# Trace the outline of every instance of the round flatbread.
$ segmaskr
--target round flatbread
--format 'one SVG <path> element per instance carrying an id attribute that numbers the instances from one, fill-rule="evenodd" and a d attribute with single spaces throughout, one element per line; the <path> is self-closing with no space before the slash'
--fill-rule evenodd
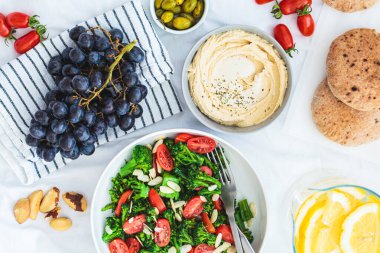
<path id="1" fill-rule="evenodd" d="M 380 110 L 371 111 L 371 112 L 358 111 L 348 106 L 337 99 L 330 90 L 326 80 L 324 80 L 319 86 L 316 91 L 312 103 L 312 113 L 313 119 L 319 130 L 329 139 L 340 144 L 350 146 L 355 146 L 373 141 L 380 138 Z"/>
<path id="2" fill-rule="evenodd" d="M 363 29 L 354 29 L 347 32 L 335 39 L 331 45 L 327 60 L 327 65 L 328 83 L 332 92 L 338 99 L 357 110 L 368 111 L 380 108 L 380 34 L 374 30 L 362 28 Z"/>
<path id="3" fill-rule="evenodd" d="M 371 7 L 375 4 L 376 4 L 377 0 L 324 0 L 325 3 L 331 7 L 340 11 L 345 12 L 354 12 L 370 8 Z"/>

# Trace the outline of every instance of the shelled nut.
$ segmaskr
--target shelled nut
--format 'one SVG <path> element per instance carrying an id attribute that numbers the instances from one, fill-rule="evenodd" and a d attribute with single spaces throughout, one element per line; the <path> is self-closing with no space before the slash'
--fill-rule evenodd
<path id="1" fill-rule="evenodd" d="M 59 196 L 60 192 L 58 188 L 56 187 L 54 187 L 48 191 L 43 198 L 41 202 L 40 208 L 40 212 L 45 213 L 46 213 L 56 208 L 57 204 L 59 200 Z"/>
<path id="2" fill-rule="evenodd" d="M 74 192 L 66 192 L 66 193 L 62 195 L 63 200 L 73 209 L 76 211 L 82 212 L 86 211 L 87 207 L 87 203 L 85 197 L 81 194 Z"/>
<path id="3" fill-rule="evenodd" d="M 21 198 L 23 199 L 18 200 L 15 205 L 14 208 L 14 214 L 16 221 L 20 224 L 24 223 L 29 217 L 30 213 L 30 208 L 29 199 L 25 198 Z"/>
<path id="4" fill-rule="evenodd" d="M 41 190 L 36 190 L 29 195 L 28 200 L 29 198 L 30 210 L 30 216 L 29 214 L 30 219 L 34 220 L 37 218 L 40 207 L 41 201 L 43 197 L 43 191 Z"/>

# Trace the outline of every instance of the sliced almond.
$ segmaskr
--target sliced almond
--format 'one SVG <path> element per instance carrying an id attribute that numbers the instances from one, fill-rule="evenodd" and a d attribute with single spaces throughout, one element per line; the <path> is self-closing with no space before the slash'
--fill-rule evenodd
<path id="1" fill-rule="evenodd" d="M 218 217 L 218 210 L 214 209 L 212 213 L 210 221 L 212 222 L 210 223 L 215 223 Z"/>
<path id="2" fill-rule="evenodd" d="M 153 168 L 149 170 L 149 175 L 152 179 L 156 178 L 157 174 L 156 171 L 157 170 Z"/>
<path id="3" fill-rule="evenodd" d="M 159 139 L 161 140 L 158 140 L 155 144 L 153 148 L 152 153 L 156 153 L 157 151 L 158 145 L 159 147 L 162 143 L 163 145 L 163 139 Z"/>
<path id="4" fill-rule="evenodd" d="M 207 200 L 204 196 L 200 196 L 201 201 L 205 203 L 207 202 Z"/>
<path id="5" fill-rule="evenodd" d="M 182 219 L 181 215 L 176 212 L 175 215 L 176 220 L 179 222 L 183 221 L 182 220 Z"/>
<path id="6" fill-rule="evenodd" d="M 61 231 L 65 231 L 71 228 L 72 227 L 72 223 L 71 219 L 62 217 L 60 218 L 52 219 L 49 224 L 54 230 Z"/>
<path id="7" fill-rule="evenodd" d="M 249 206 L 252 213 L 255 218 L 257 211 L 257 209 L 255 203 L 250 203 Z"/>
<path id="8" fill-rule="evenodd" d="M 208 191 L 215 191 L 213 190 L 217 189 L 217 185 L 213 184 L 215 185 L 212 185 L 208 187 Z"/>
<path id="9" fill-rule="evenodd" d="M 214 253 L 221 253 L 227 250 L 231 245 L 230 243 L 226 242 L 224 243 L 220 246 L 216 248 L 213 252 Z"/>
<path id="10" fill-rule="evenodd" d="M 143 175 L 140 175 L 137 177 L 139 181 L 144 182 L 149 182 L 150 179 L 148 175 L 141 174 Z"/>
<path id="11" fill-rule="evenodd" d="M 176 183 L 172 181 L 168 181 L 167 184 L 170 188 L 177 192 L 180 192 L 181 191 L 181 187 Z"/>
<path id="12" fill-rule="evenodd" d="M 149 144 L 144 145 L 149 149 L 152 150 L 152 146 L 153 145 Z"/>
<path id="13" fill-rule="evenodd" d="M 216 238 L 214 247 L 217 248 L 219 247 L 222 240 L 222 235 L 223 234 L 219 233 Z"/>
<path id="14" fill-rule="evenodd" d="M 13 210 L 16 221 L 20 224 L 24 223 L 29 217 L 30 215 L 30 203 L 28 198 L 23 198 L 19 200 L 18 200 L 15 205 Z"/>
<path id="15" fill-rule="evenodd" d="M 64 194 L 63 193 L 62 197 L 66 204 L 68 204 L 73 210 L 77 211 L 82 212 L 86 211 L 87 207 L 87 202 L 84 196 L 81 194 L 74 192 L 68 192 Z"/>
<path id="16" fill-rule="evenodd" d="M 214 202 L 219 200 L 220 197 L 219 194 L 213 194 L 212 197 L 212 201 L 214 201 Z"/>
<path id="17" fill-rule="evenodd" d="M 30 216 L 29 214 L 30 219 L 34 220 L 37 218 L 40 207 L 41 201 L 43 197 L 43 191 L 41 190 L 36 190 L 29 195 L 28 200 L 29 198 L 30 210 Z"/>
<path id="18" fill-rule="evenodd" d="M 236 247 L 232 245 L 233 246 L 231 246 L 227 249 L 227 253 L 236 253 L 237 252 Z"/>
<path id="19" fill-rule="evenodd" d="M 41 202 L 40 208 L 40 212 L 45 213 L 46 213 L 52 210 L 56 207 L 59 200 L 59 194 L 60 192 L 58 188 L 56 187 L 54 187 L 48 191 L 43 198 Z"/>
<path id="20" fill-rule="evenodd" d="M 190 244 L 186 244 L 180 247 L 180 253 L 187 253 L 191 251 L 192 247 Z"/>
<path id="21" fill-rule="evenodd" d="M 166 194 L 170 194 L 174 193 L 174 190 L 166 186 L 160 186 L 160 190 L 161 192 Z"/>
<path id="22" fill-rule="evenodd" d="M 159 176 L 155 178 L 148 182 L 149 187 L 150 186 L 154 186 L 162 183 L 163 179 L 163 178 Z"/>
<path id="23" fill-rule="evenodd" d="M 187 203 L 184 201 L 177 201 L 173 203 L 173 207 L 176 208 L 178 208 L 183 206 Z"/>
<path id="24" fill-rule="evenodd" d="M 168 253 L 176 253 L 177 252 L 175 247 L 174 246 L 170 248 L 169 247 Z"/>
<path id="25" fill-rule="evenodd" d="M 246 222 L 248 228 L 251 228 L 253 226 L 254 220 L 253 218 L 249 220 Z"/>
<path id="26" fill-rule="evenodd" d="M 163 170 L 158 161 L 156 161 L 157 171 L 159 174 L 163 174 L 162 173 Z"/>
<path id="27" fill-rule="evenodd" d="M 143 171 L 139 169 L 135 169 L 132 174 L 132 175 L 137 176 L 144 175 Z"/>

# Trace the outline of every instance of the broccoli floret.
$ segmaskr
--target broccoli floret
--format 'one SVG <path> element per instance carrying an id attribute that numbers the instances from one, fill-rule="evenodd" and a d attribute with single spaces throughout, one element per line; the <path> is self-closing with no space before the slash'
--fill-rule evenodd
<path id="1" fill-rule="evenodd" d="M 165 139 L 164 139 L 163 143 L 165 144 L 169 151 L 171 151 L 173 147 L 175 144 L 173 139 L 167 138 Z"/>
<path id="2" fill-rule="evenodd" d="M 201 222 L 197 224 L 197 226 L 195 230 L 193 230 L 193 236 L 195 245 L 205 243 L 209 245 L 215 245 L 216 237 L 216 235 L 209 233 L 205 228 Z"/>
<path id="3" fill-rule="evenodd" d="M 111 216 L 113 217 L 107 217 L 104 232 L 102 238 L 105 243 L 107 243 L 117 238 L 123 238 L 123 233 L 122 224 L 121 220 L 117 217 L 115 216 Z"/>
<path id="4" fill-rule="evenodd" d="M 192 164 L 200 166 L 204 163 L 204 159 L 202 156 L 190 151 L 187 146 L 180 142 L 176 144 L 175 144 L 172 149 L 171 151 L 171 155 L 174 159 L 175 165 L 178 166 L 184 165 L 185 166 L 192 165 Z"/>
<path id="5" fill-rule="evenodd" d="M 189 170 L 189 173 L 188 178 L 186 182 L 187 184 L 187 188 L 193 190 L 199 187 L 208 187 L 212 185 L 217 185 L 217 187 L 218 188 L 214 189 L 219 191 L 210 193 L 206 188 L 203 193 L 204 194 L 212 194 L 216 193 L 220 194 L 221 184 L 221 182 L 215 178 L 211 176 L 210 176 L 205 173 L 201 171 L 192 169 L 193 170 Z"/>
<path id="6" fill-rule="evenodd" d="M 120 170 L 120 172 L 121 176 L 125 176 L 131 174 L 135 169 L 139 169 L 145 172 L 146 174 L 152 167 L 152 152 L 148 147 L 141 145 L 137 145 L 133 150 L 131 160 L 126 163 Z"/>
<path id="7" fill-rule="evenodd" d="M 163 186 L 168 186 L 168 182 L 171 181 L 179 185 L 180 185 L 180 180 L 176 177 L 173 175 L 169 173 L 165 172 L 163 175 L 162 187 Z M 175 199 L 178 199 L 179 197 L 179 192 L 174 191 L 174 192 L 169 194 L 167 193 L 163 193 L 160 189 L 159 194 L 163 197 Z"/>
<path id="8" fill-rule="evenodd" d="M 132 199 L 135 201 L 139 200 L 140 199 L 144 199 L 148 197 L 149 192 L 150 188 L 142 182 L 133 177 L 130 177 L 129 184 L 131 190 L 132 188 L 134 192 L 133 193 Z"/>

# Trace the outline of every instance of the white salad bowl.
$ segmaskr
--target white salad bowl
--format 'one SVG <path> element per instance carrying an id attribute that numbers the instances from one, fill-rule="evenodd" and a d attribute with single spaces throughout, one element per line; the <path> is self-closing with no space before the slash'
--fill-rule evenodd
<path id="1" fill-rule="evenodd" d="M 207 136 L 214 139 L 225 149 L 226 155 L 229 160 L 237 183 L 238 195 L 241 198 L 246 198 L 249 203 L 255 203 L 257 212 L 254 220 L 254 224 L 252 229 L 255 239 L 253 245 L 256 253 L 260 252 L 263 245 L 267 227 L 267 210 L 266 201 L 263 189 L 259 179 L 255 173 L 253 168 L 240 152 L 229 143 L 213 135 L 200 131 L 188 129 L 171 129 L 150 134 L 139 139 L 131 143 L 115 156 L 105 169 L 99 180 L 92 200 L 91 209 L 91 227 L 93 239 L 97 252 L 102 253 L 109 252 L 108 245 L 102 241 L 102 235 L 104 230 L 106 217 L 111 216 L 111 211 L 102 212 L 101 209 L 110 202 L 110 197 L 108 191 L 112 185 L 111 180 L 119 171 L 119 170 L 131 156 L 133 148 L 137 145 L 151 144 L 155 141 L 164 137 L 174 137 L 179 133 L 188 133 L 196 135 Z"/>

